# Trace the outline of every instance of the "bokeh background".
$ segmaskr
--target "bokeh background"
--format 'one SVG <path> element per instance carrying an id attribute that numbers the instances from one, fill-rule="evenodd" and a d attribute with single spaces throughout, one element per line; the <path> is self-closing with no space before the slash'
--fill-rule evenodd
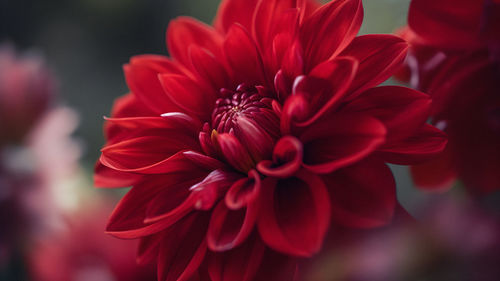
<path id="1" fill-rule="evenodd" d="M 104 142 L 102 131 L 103 117 L 109 114 L 115 98 L 127 93 L 127 89 L 121 68 L 133 55 L 150 53 L 167 55 L 165 44 L 165 34 L 169 21 L 177 16 L 186 15 L 194 17 L 207 23 L 211 22 L 217 10 L 218 0 L 55 0 L 0 0 L 0 43 L 10 43 L 23 52 L 34 53 L 42 55 L 58 79 L 58 89 L 57 104 L 64 105 L 74 109 L 78 114 L 79 123 L 74 135 L 82 149 L 77 183 L 72 182 L 66 189 L 66 193 L 84 194 L 75 200 L 94 202 L 86 207 L 105 210 L 102 224 L 116 201 L 125 191 L 95 190 L 92 184 L 92 176 L 94 164 L 99 157 L 100 149 Z M 405 24 L 410 0 L 363 0 L 365 16 L 361 34 L 392 33 Z M 439 200 L 448 195 L 431 195 L 414 188 L 406 167 L 392 166 L 398 186 L 398 196 L 403 206 L 412 214 L 423 215 L 417 211 L 429 202 Z M 29 280 L 22 274 L 25 270 L 22 264 L 10 275 L 0 275 L 0 281 Z M 51 249 L 61 241 L 69 245 L 73 243 L 62 238 L 53 238 L 52 245 L 48 243 L 42 247 Z M 81 279 L 99 281 L 112 279 L 100 279 L 95 275 Z M 52 256 L 64 261 L 64 253 L 51 253 Z M 461 189 L 456 188 L 449 192 L 460 197 Z M 379 240 L 390 239 L 391 235 L 399 236 L 391 232 Z M 373 246 L 399 247 L 388 243 Z M 72 254 L 78 253 L 83 249 L 71 249 Z M 71 201 L 70 197 L 61 196 L 63 201 Z M 97 272 L 93 263 L 89 272 Z M 99 194 L 112 199 L 101 200 Z M 453 207 L 448 211 L 455 215 Z M 365 249 L 361 248 L 358 251 L 362 254 Z M 391 79 L 388 84 L 396 84 Z M 104 246 L 109 242 L 99 242 Z M 99 231 L 101 224 L 94 230 Z M 47 259 L 44 255 L 38 259 Z M 388 263 L 397 261 L 388 259 Z M 51 281 L 60 280 L 53 277 Z M 426 240 L 418 240 L 420 244 Z"/>

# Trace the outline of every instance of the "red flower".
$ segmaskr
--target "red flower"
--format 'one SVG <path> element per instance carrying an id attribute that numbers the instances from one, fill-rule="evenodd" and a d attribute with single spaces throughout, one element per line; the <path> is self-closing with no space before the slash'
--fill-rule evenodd
<path id="1" fill-rule="evenodd" d="M 400 66 L 406 54 L 407 44 L 399 38 L 388 35 L 369 35 L 356 37 L 363 17 L 361 0 L 337 0 L 321 6 L 312 1 L 242 0 L 227 0 L 222 2 L 213 28 L 186 17 L 175 19 L 167 30 L 167 45 L 172 58 L 149 55 L 134 57 L 124 68 L 127 82 L 132 93 L 118 100 L 105 127 L 108 140 L 96 169 L 95 183 L 99 186 L 133 186 L 114 211 L 107 228 L 109 233 L 122 238 L 141 238 L 139 260 L 158 259 L 159 280 L 184 280 L 195 274 L 214 280 L 293 280 L 297 270 L 292 257 L 309 257 L 320 250 L 331 220 L 348 226 L 375 227 L 390 221 L 396 204 L 394 178 L 384 162 L 403 164 L 420 162 L 443 149 L 445 142 L 442 132 L 425 124 L 430 104 L 429 96 L 407 88 L 389 86 L 373 88 L 391 76 Z"/>
<path id="2" fill-rule="evenodd" d="M 409 28 L 403 32 L 412 45 L 407 65 L 411 72 L 412 85 L 419 89 L 428 92 L 433 98 L 432 118 L 434 123 L 444 127 L 450 138 L 449 145 L 439 158 L 427 164 L 415 166 L 412 170 L 416 183 L 424 189 L 448 188 L 457 176 L 473 191 L 486 192 L 494 190 L 500 187 L 500 117 L 500 88 L 497 81 L 500 76 L 500 2 L 491 0 L 479 1 L 413 0 L 410 7 L 409 18 Z"/>

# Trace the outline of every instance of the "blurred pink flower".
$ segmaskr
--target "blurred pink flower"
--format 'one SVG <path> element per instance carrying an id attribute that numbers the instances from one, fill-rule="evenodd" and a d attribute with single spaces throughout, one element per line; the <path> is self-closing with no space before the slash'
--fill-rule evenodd
<path id="1" fill-rule="evenodd" d="M 78 122 L 76 114 L 69 108 L 50 108 L 54 91 L 54 79 L 40 57 L 24 56 L 18 59 L 11 46 L 0 46 L 0 122 L 1 126 L 0 135 L 0 271 L 7 270 L 15 258 L 21 258 L 35 237 L 46 234 L 63 224 L 62 201 L 58 198 L 65 182 L 72 178 L 78 170 L 78 160 L 80 156 L 80 145 L 70 137 Z"/>
<path id="2" fill-rule="evenodd" d="M 408 81 L 414 87 L 429 94 L 433 101 L 430 116 L 433 124 L 447 133 L 449 140 L 448 146 L 440 155 L 430 162 L 412 167 L 412 174 L 417 186 L 427 190 L 444 190 L 450 188 L 456 179 L 460 179 L 472 194 L 484 194 L 500 190 L 500 100 L 498 79 L 500 75 L 500 2 L 496 0 L 411 0 L 408 16 L 408 27 L 403 28 L 400 33 L 410 44 L 409 56 L 406 61 L 406 66 L 397 76 L 400 80 Z"/>
<path id="3" fill-rule="evenodd" d="M 0 131 L 0 145 L 9 142 L 22 140 L 25 135 L 32 127 L 47 109 L 54 93 L 55 87 L 55 80 L 41 58 L 37 56 L 17 56 L 12 46 L 8 45 L 0 45 L 0 123 L 3 127 Z"/>
<path id="4" fill-rule="evenodd" d="M 496 281 L 500 275 L 500 270 L 497 265 L 500 258 L 500 225 L 495 217 L 469 202 L 465 202 L 449 198 L 438 200 L 425 208 L 418 214 L 419 220 L 407 220 L 373 231 L 358 232 L 357 238 L 336 246 L 337 250 L 330 252 L 310 267 L 305 280 L 312 281 L 385 281 L 418 280 L 436 281 L 453 280 Z"/>
<path id="5" fill-rule="evenodd" d="M 109 200 L 98 200 L 83 206 L 77 211 L 68 216 L 68 228 L 47 238 L 38 241 L 32 249 L 30 256 L 30 268 L 34 281 L 156 281 L 156 272 L 153 266 L 138 266 L 135 259 L 137 243 L 115 239 L 104 233 L 107 217 L 102 215 L 111 211 L 111 207 L 116 203 Z"/>

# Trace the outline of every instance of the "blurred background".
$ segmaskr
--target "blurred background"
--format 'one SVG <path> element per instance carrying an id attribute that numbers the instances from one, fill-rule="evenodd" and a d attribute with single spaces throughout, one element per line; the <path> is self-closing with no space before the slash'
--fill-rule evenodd
<path id="1" fill-rule="evenodd" d="M 57 94 L 54 103 L 58 109 L 53 113 L 67 122 L 47 121 L 51 136 L 58 135 L 67 142 L 64 148 L 55 141 L 51 144 L 57 148 L 48 148 L 50 144 L 29 144 L 31 153 L 28 158 L 21 157 L 16 149 L 11 154 L 23 164 L 52 149 L 62 149 L 67 166 L 57 168 L 57 179 L 44 182 L 56 196 L 54 205 L 62 208 L 72 215 L 62 220 L 56 216 L 52 222 L 51 231 L 41 231 L 43 240 L 24 245 L 28 250 L 9 254 L 8 247 L 0 247 L 0 281 L 38 280 L 47 281 L 95 281 L 148 280 L 151 270 L 142 268 L 117 276 L 116 268 L 133 268 L 136 243 L 123 243 L 102 234 L 106 219 L 115 204 L 124 191 L 95 190 L 92 184 L 93 167 L 99 155 L 104 139 L 102 132 L 103 116 L 107 116 L 111 110 L 114 99 L 126 93 L 127 89 L 121 67 L 133 55 L 151 53 L 166 55 L 165 34 L 168 23 L 172 18 L 182 15 L 189 15 L 210 24 L 216 12 L 220 0 L 185 0 L 181 1 L 161 0 L 0 0 L 0 44 L 9 44 L 27 56 L 43 57 L 53 76 Z M 365 12 L 362 34 L 391 33 L 405 24 L 409 0 L 363 0 Z M 411 213 L 426 218 L 425 214 L 417 212 L 430 202 L 441 200 L 447 195 L 431 195 L 414 189 L 406 167 L 393 166 L 398 185 L 398 196 L 402 204 Z M 386 244 L 373 244 L 371 239 L 356 249 L 357 257 L 364 257 L 367 251 L 365 246 L 381 255 L 386 247 L 401 247 L 402 241 L 390 239 L 404 230 L 399 230 L 378 234 L 385 238 L 375 239 Z M 390 267 L 389 263 L 396 263 L 397 257 L 376 256 L 366 258 L 367 274 Z M 324 280 L 319 277 L 332 273 L 323 269 L 331 266 L 325 266 L 313 271 L 311 280 Z M 46 270 L 55 266 L 65 268 L 64 272 L 56 276 Z M 426 240 L 408 235 L 408 240 L 417 245 L 425 244 Z M 344 274 L 351 274 L 352 260 L 346 258 Z M 411 261 L 419 265 L 401 266 L 405 270 L 414 271 L 421 263 Z M 435 259 L 422 255 L 424 267 Z M 460 212 L 452 206 L 444 211 L 451 212 L 451 217 Z M 462 190 L 456 188 L 449 192 L 460 198 Z M 335 278 L 330 280 L 365 280 L 363 276 L 350 279 Z M 340 256 L 327 256 L 323 261 L 331 262 Z M 386 262 L 374 267 L 373 258 Z M 467 231 L 468 224 L 459 226 L 457 231 Z M 53 166 L 56 161 L 46 163 L 42 161 L 39 165 Z M 10 213 L 2 210 L 0 217 L 9 217 Z M 29 221 L 38 220 L 37 216 L 29 215 Z M 69 224 L 64 231 L 53 231 Z M 53 139 L 47 135 L 46 142 L 51 143 Z M 37 253 L 27 257 L 25 252 Z M 1 237 L 8 237 L 3 229 Z M 410 279 L 415 280 L 441 280 L 437 279 Z M 433 217 L 429 215 L 428 220 L 435 221 Z M 40 155 L 32 152 L 41 150 Z M 487 239 L 479 235 L 479 240 Z M 114 250 L 115 256 L 108 254 Z M 411 252 L 413 247 L 404 250 Z M 19 177 L 24 178 L 24 171 Z"/>

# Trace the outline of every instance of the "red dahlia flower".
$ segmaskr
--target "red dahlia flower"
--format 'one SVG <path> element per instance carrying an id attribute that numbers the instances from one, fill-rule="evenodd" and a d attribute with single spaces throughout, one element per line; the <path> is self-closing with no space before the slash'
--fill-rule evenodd
<path id="1" fill-rule="evenodd" d="M 500 101 L 498 81 L 500 74 L 500 2 L 491 0 L 478 1 L 466 0 L 457 1 L 445 0 L 412 0 L 409 13 L 409 27 L 403 33 L 412 46 L 406 65 L 410 71 L 412 84 L 419 89 L 427 92 L 433 97 L 433 108 L 431 114 L 434 123 L 442 126 L 449 136 L 450 143 L 440 157 L 429 163 L 412 167 L 413 175 L 418 186 L 429 189 L 448 188 L 457 176 L 474 192 L 486 192 L 500 189 Z"/>
<path id="2" fill-rule="evenodd" d="M 159 280 L 185 280 L 192 276 L 214 280 L 293 280 L 298 275 L 292 257 L 309 257 L 320 250 L 331 221 L 355 227 L 376 227 L 391 220 L 396 202 L 394 178 L 384 162 L 403 164 L 420 162 L 443 149 L 445 142 L 442 132 L 426 124 L 430 101 L 427 95 L 407 88 L 387 86 L 374 88 L 393 74 L 400 66 L 406 54 L 407 44 L 399 38 L 389 35 L 370 35 L 355 37 L 364 18 L 361 0 L 337 0 L 321 6 L 312 1 L 242 0 L 227 0 L 222 2 L 213 28 L 185 16 L 174 20 L 167 30 L 167 44 L 172 58 L 150 55 L 134 57 L 124 68 L 127 82 L 132 93 L 118 100 L 105 127 L 108 142 L 96 167 L 96 186 L 133 186 L 112 214 L 106 231 L 120 238 L 141 238 L 139 261 L 157 259 Z"/>

